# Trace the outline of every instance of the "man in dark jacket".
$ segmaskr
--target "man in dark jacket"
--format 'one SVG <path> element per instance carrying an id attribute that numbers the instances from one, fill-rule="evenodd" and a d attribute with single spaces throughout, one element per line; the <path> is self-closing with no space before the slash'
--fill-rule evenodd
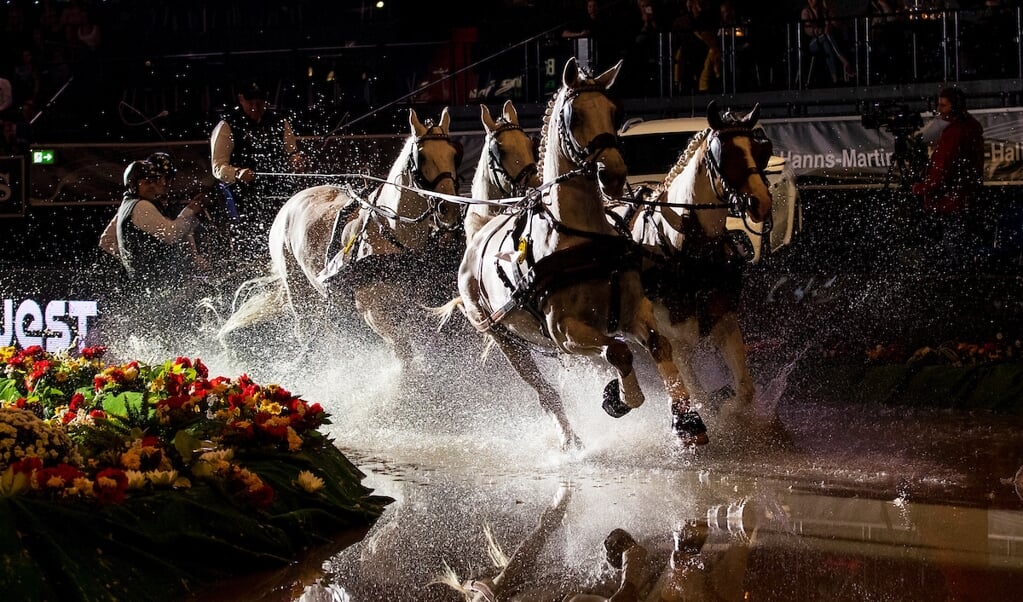
<path id="1" fill-rule="evenodd" d="M 277 177 L 257 174 L 289 173 L 302 171 L 304 160 L 298 149 L 296 138 L 288 119 L 267 108 L 266 91 L 254 82 L 242 87 L 237 96 L 238 106 L 227 112 L 211 134 L 212 173 L 221 185 L 228 203 L 228 210 L 237 221 L 237 235 L 236 248 L 249 258 L 266 256 L 268 231 L 277 211 L 295 188 L 294 184 Z"/>
<path id="2" fill-rule="evenodd" d="M 947 126 L 943 129 L 931 155 L 924 180 L 913 185 L 912 192 L 922 199 L 922 226 L 925 234 L 943 246 L 945 251 L 956 253 L 967 251 L 969 246 L 977 243 L 975 236 L 978 217 L 977 199 L 983 187 L 984 154 L 983 129 L 979 122 L 967 112 L 965 94 L 958 88 L 951 87 L 940 90 L 937 101 L 937 118 L 947 122 Z"/>

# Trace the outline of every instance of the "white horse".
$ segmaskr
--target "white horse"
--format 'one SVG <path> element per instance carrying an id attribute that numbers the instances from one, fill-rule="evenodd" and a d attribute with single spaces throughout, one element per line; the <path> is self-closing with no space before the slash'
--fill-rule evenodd
<path id="1" fill-rule="evenodd" d="M 706 401 L 706 394 L 694 370 L 692 359 L 702 336 L 709 336 L 722 356 L 734 380 L 735 395 L 724 407 L 724 413 L 742 412 L 750 418 L 755 390 L 747 365 L 745 347 L 735 311 L 739 300 L 743 262 L 726 230 L 726 222 L 730 209 L 759 224 L 771 215 L 772 198 L 763 172 L 771 155 L 771 145 L 761 129 L 757 128 L 758 106 L 742 117 L 723 116 L 712 101 L 708 107 L 709 128 L 697 134 L 659 187 L 636 204 L 616 205 L 612 210 L 613 221 L 628 232 L 645 250 L 643 278 L 647 293 L 653 302 L 659 331 L 670 339 L 675 361 L 694 400 Z M 688 408 L 672 408 L 677 421 Z"/>
<path id="2" fill-rule="evenodd" d="M 350 186 L 323 185 L 305 189 L 289 199 L 277 214 L 269 234 L 271 263 L 269 275 L 243 283 L 236 294 L 236 308 L 217 334 L 221 340 L 234 331 L 276 316 L 287 308 L 294 314 L 297 336 L 304 341 L 322 326 L 316 318 L 326 304 L 331 289 L 344 288 L 352 291 L 356 308 L 365 321 L 404 362 L 412 358 L 409 336 L 401 331 L 400 316 L 408 315 L 409 297 L 421 286 L 435 286 L 447 292 L 454 284 L 458 254 L 463 247 L 461 205 L 430 194 L 453 196 L 461 148 L 449 138 L 450 115 L 445 107 L 438 124 L 420 122 L 414 109 L 409 111 L 410 134 L 384 182 L 366 198 Z M 451 257 L 446 268 L 442 265 L 445 255 Z"/>
<path id="3" fill-rule="evenodd" d="M 465 230 L 466 240 L 470 240 L 479 229 L 506 207 L 499 202 L 489 203 L 485 201 L 498 201 L 521 194 L 540 185 L 540 180 L 532 140 L 520 125 L 517 112 L 509 99 L 504 104 L 501 115 L 495 121 L 486 105 L 481 105 L 481 119 L 485 132 L 485 143 L 475 170 L 471 193 L 474 201 L 468 208 L 465 219 Z"/>
<path id="4" fill-rule="evenodd" d="M 614 417 L 621 416 L 644 401 L 626 337 L 644 346 L 652 354 L 672 402 L 680 407 L 688 405 L 688 394 L 671 359 L 670 343 L 658 334 L 650 301 L 644 296 L 636 263 L 630 260 L 631 241 L 617 232 L 605 218 L 603 198 L 622 196 L 627 170 L 617 146 L 616 126 L 620 118 L 620 107 L 606 95 L 620 69 L 621 63 L 595 77 L 580 69 L 574 57 L 564 66 L 563 84 L 548 105 L 539 149 L 544 183 L 520 212 L 491 219 L 469 242 L 459 272 L 459 296 L 437 311 L 444 320 L 459 306 L 470 322 L 500 348 L 520 377 L 537 392 L 541 407 L 555 419 L 563 449 L 580 443 L 569 423 L 558 392 L 543 376 L 531 354 L 532 348 L 602 358 L 617 371 L 617 377 L 604 388 L 604 410 Z M 706 439 L 706 429 L 694 411 L 683 428 L 689 432 L 684 444 L 697 444 Z"/>

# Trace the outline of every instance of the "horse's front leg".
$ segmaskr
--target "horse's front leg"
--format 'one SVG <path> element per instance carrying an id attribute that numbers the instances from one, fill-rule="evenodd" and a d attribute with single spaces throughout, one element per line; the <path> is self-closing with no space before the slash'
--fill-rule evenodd
<path id="1" fill-rule="evenodd" d="M 709 442 L 706 426 L 697 411 L 692 408 L 690 394 L 673 359 L 672 343 L 658 330 L 654 316 L 652 304 L 649 299 L 643 297 L 635 315 L 635 334 L 652 356 L 671 401 L 672 427 L 682 444 L 687 447 L 703 445 Z"/>
<path id="2" fill-rule="evenodd" d="M 490 335 L 518 375 L 532 388 L 536 391 L 541 408 L 552 417 L 559 431 L 561 450 L 566 451 L 573 448 L 578 449 L 582 448 L 580 439 L 570 425 L 559 393 L 544 377 L 534 359 L 528 344 L 518 339 L 492 331 Z"/>
<path id="3" fill-rule="evenodd" d="M 618 372 L 618 378 L 609 382 L 603 392 L 603 408 L 611 416 L 617 418 L 642 405 L 645 399 L 633 365 L 633 354 L 627 343 L 623 340 L 613 337 L 585 322 L 571 316 L 564 316 L 558 321 L 549 323 L 550 331 L 565 352 L 575 355 L 592 356 L 599 355 Z"/>
<path id="4" fill-rule="evenodd" d="M 755 392 L 755 386 L 748 368 L 745 346 L 736 314 L 731 311 L 720 318 L 711 331 L 710 336 L 712 341 L 719 351 L 732 376 L 735 389 L 735 396 L 726 402 L 721 411 L 722 417 L 752 418 L 753 403 Z"/>

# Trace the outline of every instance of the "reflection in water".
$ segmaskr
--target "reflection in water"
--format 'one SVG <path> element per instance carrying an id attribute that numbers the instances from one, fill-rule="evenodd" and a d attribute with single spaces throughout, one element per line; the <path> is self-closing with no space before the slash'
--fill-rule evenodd
<path id="1" fill-rule="evenodd" d="M 741 424 L 726 424 L 708 413 L 713 443 L 695 454 L 674 448 L 667 399 L 652 394 L 643 407 L 616 421 L 600 410 L 601 390 L 608 377 L 589 366 L 543 358 L 544 369 L 555 378 L 586 449 L 573 457 L 557 453 L 557 435 L 529 392 L 498 357 L 477 366 L 478 344 L 461 343 L 450 332 L 444 341 L 427 341 L 422 347 L 424 369 L 419 377 L 399 381 L 401 370 L 384 350 L 349 336 L 327 341 L 303 363 L 278 341 L 257 350 L 287 359 L 253 366 L 200 339 L 179 341 L 176 349 L 121 349 L 121 356 L 161 359 L 176 355 L 202 356 L 215 374 L 248 373 L 322 403 L 334 418 L 329 434 L 369 476 L 366 485 L 397 500 L 357 543 L 313 551 L 306 562 L 265 578 L 249 577 L 199 595 L 195 599 L 421 601 L 460 600 L 461 594 L 440 581 L 449 566 L 449 581 L 463 585 L 490 580 L 498 600 L 557 600 L 567 595 L 613 596 L 633 591 L 642 599 L 805 600 L 1013 600 L 1023 579 L 1023 509 L 1021 505 L 1019 419 L 981 414 L 965 416 L 942 411 L 842 404 L 842 392 L 827 400 L 792 399 L 776 391 L 784 375 L 779 368 L 759 375 L 762 392 L 779 399 L 777 414 L 786 434 L 784 442 L 747 437 Z"/>

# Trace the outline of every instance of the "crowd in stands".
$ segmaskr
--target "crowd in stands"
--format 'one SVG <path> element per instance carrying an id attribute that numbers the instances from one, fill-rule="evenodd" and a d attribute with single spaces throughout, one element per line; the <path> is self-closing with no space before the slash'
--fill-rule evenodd
<path id="1" fill-rule="evenodd" d="M 204 2 L 200 0 L 147 0 L 144 11 L 132 0 L 7 0 L 0 4 L 0 117 L 3 122 L 3 152 L 15 152 L 43 130 L 71 132 L 97 126 L 99 115 L 118 116 L 118 107 L 139 90 L 155 95 L 154 107 L 137 109 L 141 123 L 166 108 L 167 96 L 192 104 L 189 122 L 207 130 L 217 121 L 207 116 L 235 97 L 225 82 L 229 71 L 245 71 L 292 83 L 294 109 L 308 110 L 313 101 L 311 57 L 327 47 L 337 49 L 320 75 L 336 87 L 350 80 L 349 96 L 369 98 L 372 85 L 377 96 L 363 101 L 381 105 L 446 70 L 436 64 L 457 55 L 466 61 L 482 58 L 536 36 L 560 58 L 585 52 L 594 67 L 605 68 L 622 58 L 627 62 L 619 89 L 638 97 L 677 94 L 713 93 L 813 87 L 949 80 L 940 26 L 919 16 L 930 10 L 967 9 L 958 21 L 960 57 L 955 78 L 1018 77 L 1017 0 L 555 0 L 489 0 L 473 3 L 384 2 L 384 8 L 323 0 Z M 522 75 L 525 52 L 515 50 L 491 62 L 497 66 L 477 69 L 480 80 L 507 77 Z M 412 50 L 415 64 L 399 54 L 401 44 L 429 41 L 452 46 L 468 41 L 479 47 L 472 53 Z M 465 103 L 476 96 L 462 95 L 445 100 Z M 406 64 L 416 73 L 394 73 Z M 390 52 L 377 52 L 381 44 L 391 44 Z"/>

